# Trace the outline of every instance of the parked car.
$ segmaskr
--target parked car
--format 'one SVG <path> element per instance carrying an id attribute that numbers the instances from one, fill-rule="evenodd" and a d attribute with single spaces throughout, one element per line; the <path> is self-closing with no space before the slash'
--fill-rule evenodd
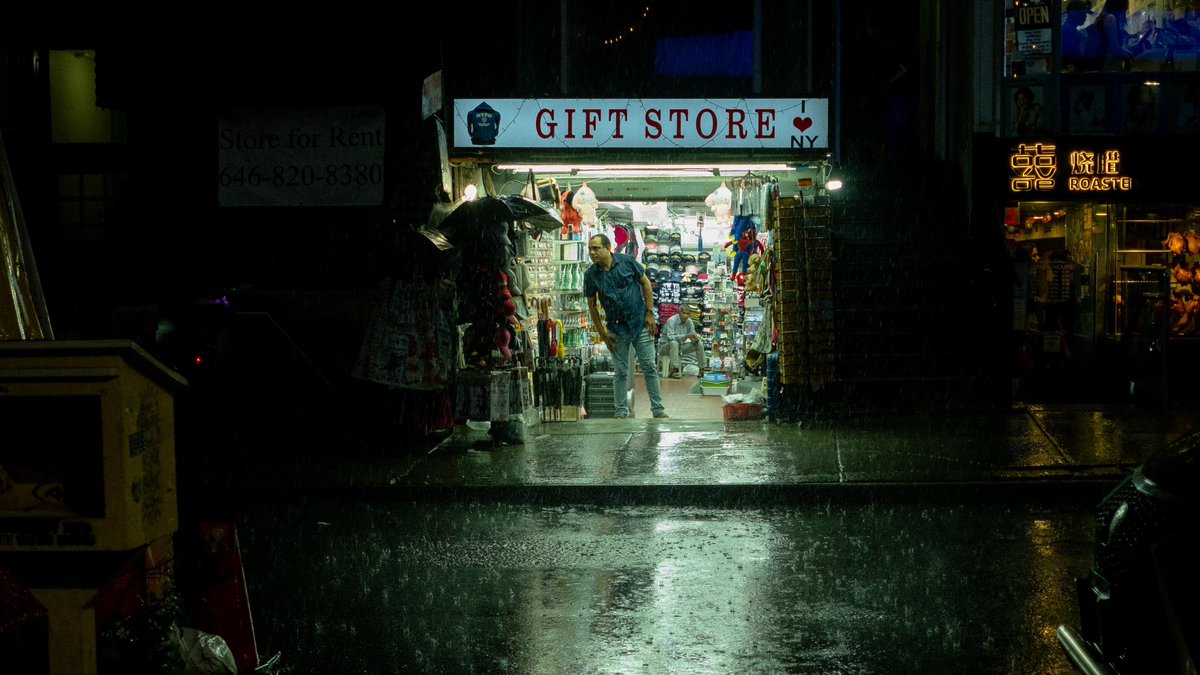
<path id="1" fill-rule="evenodd" d="M 1080 613 L 1078 627 L 1063 625 L 1057 629 L 1058 639 L 1074 666 L 1082 673 L 1141 674 L 1197 673 L 1197 656 L 1200 652 L 1200 569 L 1195 552 L 1200 536 L 1200 432 L 1190 433 L 1159 451 L 1123 481 L 1097 505 L 1094 561 L 1088 577 L 1076 579 Z"/>

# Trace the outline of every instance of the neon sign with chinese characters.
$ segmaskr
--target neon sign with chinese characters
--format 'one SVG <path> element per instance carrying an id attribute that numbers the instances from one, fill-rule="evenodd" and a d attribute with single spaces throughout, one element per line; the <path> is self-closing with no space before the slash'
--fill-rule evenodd
<path id="1" fill-rule="evenodd" d="M 1132 177 L 1120 175 L 1121 154 L 1119 150 L 1111 149 L 1100 152 L 1088 150 L 1072 150 L 1067 153 L 1070 172 L 1066 180 L 1066 190 L 1073 192 L 1104 192 L 1133 190 Z M 1050 143 L 1018 144 L 1016 151 L 1009 156 L 1009 164 L 1012 171 L 1008 186 L 1012 192 L 1047 192 L 1056 190 L 1056 180 L 1059 170 L 1057 147 Z"/>
<path id="2" fill-rule="evenodd" d="M 1084 150 L 1070 151 L 1069 158 L 1071 173 L 1067 181 L 1067 188 L 1072 191 L 1127 191 L 1132 189 L 1132 177 L 1120 176 L 1120 151 L 1110 149 L 1099 153 Z"/>
<path id="3" fill-rule="evenodd" d="M 1036 143 L 1031 145 L 1019 144 L 1017 150 L 1010 156 L 1009 161 L 1014 176 L 1010 179 L 1010 189 L 1014 192 L 1049 191 L 1055 188 L 1054 179 L 1058 169 L 1055 144 Z"/>

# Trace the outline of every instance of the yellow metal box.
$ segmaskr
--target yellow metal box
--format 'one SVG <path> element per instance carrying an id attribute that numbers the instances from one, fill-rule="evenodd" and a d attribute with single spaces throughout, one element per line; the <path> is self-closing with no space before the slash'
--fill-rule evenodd
<path id="1" fill-rule="evenodd" d="M 178 525 L 175 465 L 174 394 L 187 385 L 186 379 L 166 367 L 134 342 L 123 340 L 99 341 L 21 341 L 0 341 L 0 551 L 129 551 L 175 531 Z"/>

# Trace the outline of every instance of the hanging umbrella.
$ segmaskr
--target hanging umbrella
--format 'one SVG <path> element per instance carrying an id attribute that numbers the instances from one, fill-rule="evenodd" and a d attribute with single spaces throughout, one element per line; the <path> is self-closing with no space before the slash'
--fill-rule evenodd
<path id="1" fill-rule="evenodd" d="M 441 221 L 436 229 L 422 228 L 421 232 L 443 250 L 477 238 L 481 232 L 493 229 L 497 224 L 524 223 L 530 229 L 540 232 L 561 229 L 563 222 L 556 211 L 519 195 L 487 196 L 463 202 Z"/>
<path id="2" fill-rule="evenodd" d="M 607 221 L 614 221 L 624 223 L 633 223 L 633 210 L 628 204 L 609 202 L 601 202 L 598 206 L 597 213 L 598 217 Z"/>

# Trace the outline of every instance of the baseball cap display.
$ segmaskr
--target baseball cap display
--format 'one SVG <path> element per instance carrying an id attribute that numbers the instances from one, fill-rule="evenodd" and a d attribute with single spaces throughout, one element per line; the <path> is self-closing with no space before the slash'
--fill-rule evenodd
<path id="1" fill-rule="evenodd" d="M 703 251 L 698 254 L 697 261 L 700 262 L 709 262 L 711 259 L 711 254 L 707 251 Z"/>

